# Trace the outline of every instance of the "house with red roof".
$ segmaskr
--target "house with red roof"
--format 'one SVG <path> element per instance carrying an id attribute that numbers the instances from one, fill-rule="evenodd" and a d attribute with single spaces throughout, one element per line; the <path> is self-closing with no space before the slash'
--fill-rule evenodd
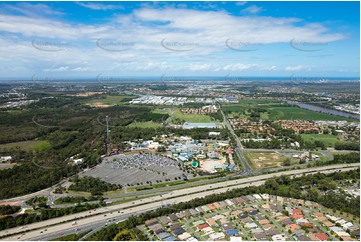
<path id="1" fill-rule="evenodd" d="M 205 228 L 209 227 L 209 225 L 205 223 L 206 224 L 202 224 L 195 227 L 197 227 L 197 230 L 201 230 Z"/>
<path id="2" fill-rule="evenodd" d="M 327 241 L 328 240 L 328 236 L 324 233 L 316 233 L 315 235 L 319 240 L 323 241 Z"/>
<path id="3" fill-rule="evenodd" d="M 293 219 L 298 219 L 303 218 L 303 215 L 301 214 L 294 214 L 292 215 Z"/>
<path id="4" fill-rule="evenodd" d="M 301 210 L 296 208 L 297 209 L 293 209 L 292 212 L 294 214 L 301 214 L 302 216 L 302 211 Z"/>

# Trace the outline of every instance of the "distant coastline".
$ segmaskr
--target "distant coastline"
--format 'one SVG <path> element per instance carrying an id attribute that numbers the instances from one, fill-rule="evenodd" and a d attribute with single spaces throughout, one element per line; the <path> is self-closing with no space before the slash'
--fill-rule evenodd
<path id="1" fill-rule="evenodd" d="M 310 83 L 317 83 L 338 82 L 342 81 L 349 82 L 359 82 L 361 77 L 289 77 L 268 77 L 246 76 L 207 76 L 163 76 L 117 76 L 105 75 L 98 79 L 96 78 L 99 76 L 91 77 L 83 77 L 45 76 L 38 75 L 40 76 L 35 80 L 28 78 L 1 78 L 0 83 L 14 83 L 18 82 L 19 84 L 26 83 L 57 83 L 88 82 L 93 83 L 93 82 L 116 83 L 139 82 L 161 82 L 165 83 L 190 82 L 214 81 L 227 83 L 248 82 L 264 82 L 268 81 L 277 82 Z"/>

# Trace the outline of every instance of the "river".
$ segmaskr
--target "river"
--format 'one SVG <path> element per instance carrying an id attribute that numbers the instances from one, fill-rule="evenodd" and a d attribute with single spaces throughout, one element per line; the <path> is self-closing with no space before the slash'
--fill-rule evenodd
<path id="1" fill-rule="evenodd" d="M 308 104 L 301 103 L 299 102 L 286 100 L 287 103 L 291 105 L 295 105 L 301 108 L 313 111 L 325 113 L 338 116 L 349 118 L 352 118 L 360 120 L 360 116 L 355 114 L 352 114 L 336 110 L 320 107 Z"/>

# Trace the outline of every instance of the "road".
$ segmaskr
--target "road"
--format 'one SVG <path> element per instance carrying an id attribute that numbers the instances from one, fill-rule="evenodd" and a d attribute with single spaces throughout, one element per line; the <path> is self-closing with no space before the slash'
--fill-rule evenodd
<path id="1" fill-rule="evenodd" d="M 18 227 L 6 230 L 0 231 L 0 237 L 10 235 L 2 240 L 36 240 L 40 237 L 57 234 L 58 236 L 66 231 L 84 227 L 89 227 L 93 224 L 105 223 L 109 219 L 118 219 L 122 217 L 149 210 L 153 210 L 166 204 L 172 204 L 189 201 L 195 198 L 198 198 L 213 194 L 217 194 L 225 192 L 230 189 L 247 187 L 251 185 L 256 186 L 263 184 L 265 180 L 277 176 L 286 175 L 295 176 L 299 176 L 305 173 L 313 173 L 318 172 L 329 173 L 339 169 L 343 171 L 360 168 L 358 162 L 353 164 L 344 164 L 298 170 L 293 170 L 244 178 L 205 185 L 178 190 L 173 191 L 163 195 L 155 196 L 131 202 L 105 207 L 90 211 L 86 211 L 57 218 L 47 220 L 27 225 L 26 228 Z M 77 227 L 72 226 L 72 221 L 77 221 Z M 14 235 L 16 233 L 22 233 L 22 236 Z M 23 230 L 30 230 L 32 231 L 26 232 Z M 48 231 L 45 231 L 45 226 Z"/>
<path id="2" fill-rule="evenodd" d="M 330 160 L 333 160 L 333 155 L 332 157 L 331 153 L 349 153 L 353 151 L 347 150 L 336 150 L 332 148 L 328 148 L 327 150 L 317 150 L 313 151 L 302 149 L 303 150 L 293 149 L 259 149 L 245 148 L 244 151 L 251 152 L 290 152 L 288 153 L 297 152 L 309 152 L 313 153 L 314 152 L 318 152 L 322 154 L 325 157 Z"/>
<path id="3" fill-rule="evenodd" d="M 235 133 L 232 126 L 229 122 L 229 121 L 223 112 L 221 108 L 220 104 L 218 104 L 219 110 L 220 110 L 223 117 L 223 122 L 234 138 L 236 142 L 237 145 L 235 149 L 234 150 L 237 154 L 239 158 L 242 163 L 245 170 L 245 174 L 249 175 L 254 173 L 250 167 L 248 163 L 243 155 L 242 151 L 243 147 L 239 138 Z"/>
<path id="4" fill-rule="evenodd" d="M 53 193 L 53 190 L 59 185 L 64 187 L 69 186 L 69 179 L 75 176 L 70 176 L 72 177 L 62 179 L 59 183 L 55 184 L 52 186 L 42 190 L 29 194 L 12 198 L 11 198 L 0 200 L 0 205 L 2 204 L 13 203 L 26 209 L 30 209 L 32 207 L 25 204 L 26 201 L 37 196 L 43 196 L 48 198 L 48 200 L 47 205 L 53 207 L 57 205 L 54 205 L 54 201 L 58 198 L 64 196 L 80 196 L 76 194 L 57 194 Z M 79 174 L 83 173 L 85 171 L 81 171 Z M 62 207 L 62 205 L 61 205 L 57 207 Z"/>

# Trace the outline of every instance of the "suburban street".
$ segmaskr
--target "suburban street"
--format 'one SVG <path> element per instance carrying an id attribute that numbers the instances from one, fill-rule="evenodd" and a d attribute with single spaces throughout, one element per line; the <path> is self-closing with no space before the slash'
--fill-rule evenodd
<path id="1" fill-rule="evenodd" d="M 166 204 L 172 204 L 189 201 L 193 199 L 213 194 L 217 194 L 225 192 L 230 189 L 262 185 L 266 179 L 283 175 L 298 176 L 308 172 L 308 174 L 317 172 L 330 173 L 341 168 L 343 171 L 355 169 L 359 168 L 359 162 L 352 164 L 346 164 L 296 170 L 285 171 L 276 173 L 256 176 L 221 182 L 216 184 L 206 185 L 173 191 L 163 195 L 155 196 L 131 202 L 105 207 L 90 211 L 86 211 L 74 214 L 52 219 L 30 224 L 26 226 L 9 229 L 0 232 L 0 236 L 10 236 L 2 239 L 5 240 L 39 240 L 39 237 L 45 237 L 49 235 L 54 236 L 55 233 L 59 236 L 65 235 L 65 231 L 70 231 L 72 234 L 76 228 L 86 231 L 83 227 L 87 228 L 94 228 L 100 224 L 108 221 L 106 220 L 120 219 L 125 216 L 134 214 L 138 212 L 153 210 Z M 72 225 L 73 220 L 77 222 L 76 226 Z M 24 231 L 31 230 L 27 232 Z"/>

